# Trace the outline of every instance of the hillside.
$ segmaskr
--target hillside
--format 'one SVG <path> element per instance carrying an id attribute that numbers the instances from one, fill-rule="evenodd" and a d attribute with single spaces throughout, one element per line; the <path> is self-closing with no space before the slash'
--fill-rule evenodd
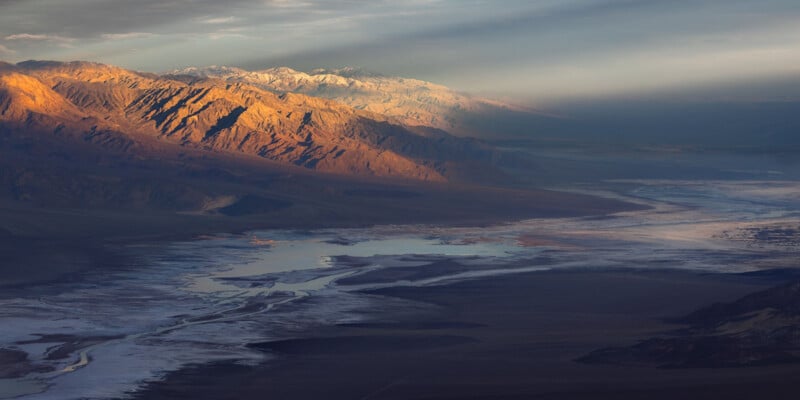
<path id="1" fill-rule="evenodd" d="M 325 172 L 349 175 L 380 176 L 443 182 L 459 162 L 473 163 L 491 158 L 491 149 L 472 141 L 455 138 L 434 129 L 409 128 L 391 122 L 377 114 L 352 108 L 329 100 L 289 93 L 280 95 L 243 83 L 233 83 L 212 79 L 179 79 L 135 72 L 107 65 L 81 62 L 62 63 L 30 61 L 0 69 L 0 122 L 7 131 L 73 132 L 80 139 L 129 147 L 153 140 L 219 152 L 239 153 Z"/>
<path id="2" fill-rule="evenodd" d="M 408 127 L 389 122 L 385 117 L 327 100 L 296 94 L 279 95 L 242 83 L 228 83 L 214 79 L 163 77 L 95 63 L 23 62 L 16 65 L 0 63 L 0 251 L 4 256 L 0 266 L 0 278 L 6 285 L 60 279 L 91 268 L 105 268 L 119 261 L 109 256 L 119 244 L 192 238 L 196 234 L 275 228 L 347 227 L 407 223 L 477 225 L 522 218 L 603 214 L 633 207 L 615 200 L 542 190 L 498 187 L 503 177 L 493 167 L 499 153 L 473 140 L 456 138 L 433 128 Z"/>

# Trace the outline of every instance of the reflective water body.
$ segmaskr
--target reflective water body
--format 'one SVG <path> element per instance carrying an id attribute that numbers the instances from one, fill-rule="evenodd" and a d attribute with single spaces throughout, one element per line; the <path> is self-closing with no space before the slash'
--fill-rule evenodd
<path id="1" fill-rule="evenodd" d="M 264 362 L 264 354 L 245 346 L 249 343 L 288 337 L 314 326 L 355 321 L 371 303 L 359 290 L 398 285 L 438 285 L 463 279 L 556 268 L 676 268 L 723 273 L 747 271 L 779 265 L 797 257 L 796 237 L 777 243 L 761 240 L 759 233 L 777 227 L 800 227 L 800 184 L 788 182 L 615 181 L 616 191 L 599 193 L 651 206 L 648 210 L 588 218 L 538 219 L 485 228 L 448 228 L 425 226 L 384 226 L 367 229 L 253 232 L 242 236 L 225 235 L 161 246 L 138 246 L 127 249 L 142 262 L 125 270 L 96 273 L 79 282 L 36 289 L 22 296 L 0 300 L 0 348 L 23 350 L 37 369 L 21 378 L 0 380 L 0 398 L 63 399 L 124 397 L 144 382 L 189 364 L 225 360 L 247 363 Z M 581 191 L 598 193 L 598 188 L 584 187 Z M 310 297 L 320 301 L 299 301 Z"/>

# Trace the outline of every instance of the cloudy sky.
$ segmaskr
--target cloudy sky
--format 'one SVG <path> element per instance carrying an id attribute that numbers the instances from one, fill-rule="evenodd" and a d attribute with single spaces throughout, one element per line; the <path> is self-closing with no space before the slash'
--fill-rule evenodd
<path id="1" fill-rule="evenodd" d="M 193 65 L 234 65 L 253 69 L 283 65 L 302 70 L 324 67 L 358 66 L 380 73 L 432 80 L 463 90 L 506 96 L 542 104 L 645 94 L 704 93 L 743 99 L 767 96 L 794 96 L 782 83 L 800 78 L 800 1 L 794 0 L 407 0 L 105 0 L 0 0 L 0 59 L 14 62 L 28 59 L 89 60 L 115 64 L 134 69 L 157 72 Z"/>

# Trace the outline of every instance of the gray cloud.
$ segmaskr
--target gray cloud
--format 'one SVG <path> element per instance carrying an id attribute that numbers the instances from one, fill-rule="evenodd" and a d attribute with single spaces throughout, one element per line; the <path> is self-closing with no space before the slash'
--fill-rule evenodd
<path id="1" fill-rule="evenodd" d="M 128 32 L 124 33 L 111 33 L 103 34 L 100 36 L 104 39 L 115 40 L 126 40 L 133 39 L 148 38 L 153 36 L 153 34 L 148 32 Z"/>
<path id="2" fill-rule="evenodd" d="M 64 42 L 71 42 L 76 39 L 57 35 L 42 34 L 19 33 L 10 35 L 4 37 L 4 40 L 9 41 L 41 41 Z"/>
<path id="3" fill-rule="evenodd" d="M 223 13 L 227 10 L 256 3 L 252 0 L 233 0 L 222 2 L 210 0 L 107 0 L 103 1 L 87 0 L 40 0 L 38 1 L 16 2 L 0 4 L 0 20 L 3 33 L 10 31 L 34 31 L 39 34 L 50 34 L 81 38 L 94 38 L 106 32 L 118 33 L 133 31 L 147 31 L 152 28 L 162 28 L 170 31 L 170 25 L 178 27 L 186 20 L 204 15 L 214 15 Z"/>

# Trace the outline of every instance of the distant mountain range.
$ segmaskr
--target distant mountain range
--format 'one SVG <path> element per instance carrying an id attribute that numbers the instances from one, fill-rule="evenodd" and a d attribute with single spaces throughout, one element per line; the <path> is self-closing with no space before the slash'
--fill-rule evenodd
<path id="1" fill-rule="evenodd" d="M 382 176 L 441 182 L 454 174 L 464 176 L 462 166 L 491 161 L 493 149 L 474 140 L 454 137 L 435 127 L 423 127 L 423 122 L 435 120 L 439 109 L 450 107 L 477 107 L 481 102 L 457 95 L 447 89 L 418 81 L 375 77 L 355 78 L 327 73 L 308 75 L 285 69 L 251 73 L 229 68 L 183 70 L 180 74 L 160 75 L 141 73 L 98 63 L 30 61 L 0 66 L 0 127 L 6 132 L 24 133 L 43 132 L 128 152 L 145 151 L 146 144 L 153 141 L 213 151 L 256 156 L 281 163 L 337 174 Z M 421 104 L 429 104 L 426 113 L 409 111 L 404 118 L 395 118 L 400 106 L 411 103 L 408 109 L 420 109 Z M 335 92 L 350 100 L 343 103 L 293 92 L 305 92 L 332 97 Z M 387 104 L 367 105 L 367 100 L 381 97 L 398 100 Z M 416 127 L 402 124 L 411 120 L 419 122 Z"/>
<path id="2" fill-rule="evenodd" d="M 319 69 L 306 73 L 283 67 L 252 71 L 223 66 L 191 67 L 172 71 L 170 74 L 219 79 L 232 83 L 247 83 L 275 93 L 299 93 L 334 100 L 360 110 L 366 110 L 386 116 L 391 121 L 406 125 L 435 127 L 460 136 L 484 136 L 487 132 L 475 127 L 474 121 L 484 116 L 506 113 L 536 115 L 535 111 L 524 107 L 458 92 L 441 85 L 416 79 L 383 76 L 352 68 L 346 68 L 329 70 Z"/>

